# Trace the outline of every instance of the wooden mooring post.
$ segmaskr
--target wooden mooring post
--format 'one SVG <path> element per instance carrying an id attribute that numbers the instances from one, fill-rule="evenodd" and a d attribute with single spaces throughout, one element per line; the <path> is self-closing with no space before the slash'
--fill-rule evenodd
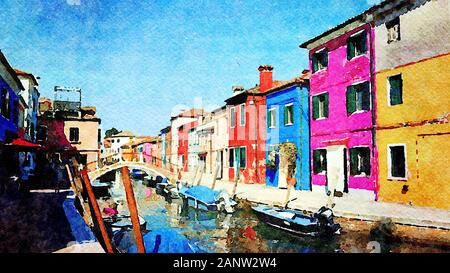
<path id="1" fill-rule="evenodd" d="M 113 248 L 103 220 L 101 212 L 97 201 L 94 194 L 92 187 L 91 182 L 87 173 L 87 169 L 83 169 L 82 171 L 81 169 L 82 180 L 84 184 L 86 191 L 87 191 L 89 200 L 91 204 L 98 224 L 104 243 L 106 247 L 107 253 L 114 253 Z"/>
<path id="2" fill-rule="evenodd" d="M 131 182 L 129 175 L 129 171 L 127 167 L 121 167 L 122 180 L 126 194 L 127 202 L 130 213 L 131 220 L 136 241 L 138 253 L 145 253 L 145 248 L 141 231 L 138 211 L 136 202 Z"/>

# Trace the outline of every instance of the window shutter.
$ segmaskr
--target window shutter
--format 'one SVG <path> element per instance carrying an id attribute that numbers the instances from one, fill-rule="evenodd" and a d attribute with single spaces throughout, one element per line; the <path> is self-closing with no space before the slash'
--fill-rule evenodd
<path id="1" fill-rule="evenodd" d="M 313 73 L 317 71 L 318 71 L 318 65 L 317 56 L 316 58 L 315 53 L 312 57 L 312 63 L 313 69 Z"/>
<path id="2" fill-rule="evenodd" d="M 314 120 L 319 118 L 319 97 L 317 96 L 313 96 L 312 100 L 313 112 L 313 118 Z"/>
<path id="3" fill-rule="evenodd" d="M 362 149 L 363 155 L 363 170 L 369 177 L 371 170 L 371 164 L 370 149 L 367 147 L 366 147 Z"/>
<path id="4" fill-rule="evenodd" d="M 329 94 L 327 93 L 324 94 L 325 103 L 324 112 L 324 116 L 328 118 L 329 113 L 328 109 L 329 111 Z"/>
<path id="5" fill-rule="evenodd" d="M 347 41 L 347 60 L 350 60 L 355 57 L 355 45 L 352 38 L 350 37 Z"/>
<path id="6" fill-rule="evenodd" d="M 365 30 L 361 35 L 361 41 L 362 45 L 361 46 L 362 51 L 361 53 L 363 54 L 367 52 L 367 33 Z"/>
<path id="7" fill-rule="evenodd" d="M 320 150 L 314 150 L 313 153 L 313 170 L 316 174 L 321 172 L 320 163 Z"/>
<path id="8" fill-rule="evenodd" d="M 270 109 L 267 114 L 267 124 L 268 128 L 271 128 L 272 127 L 271 120 L 272 111 Z"/>
<path id="9" fill-rule="evenodd" d="M 396 105 L 401 104 L 403 103 L 402 98 L 402 82 L 401 75 L 396 75 L 398 76 L 393 76 L 389 78 L 390 86 L 390 99 L 391 105 Z"/>
<path id="10" fill-rule="evenodd" d="M 357 175 L 359 174 L 358 169 L 358 150 L 357 148 L 353 148 L 351 149 L 350 150 L 350 174 L 353 175 Z"/>
<path id="11" fill-rule="evenodd" d="M 347 87 L 346 98 L 347 114 L 350 115 L 356 111 L 356 90 L 355 86 L 349 86 Z"/>
<path id="12" fill-rule="evenodd" d="M 284 106 L 284 125 L 288 124 L 288 107 Z"/>
<path id="13" fill-rule="evenodd" d="M 362 106 L 363 110 L 369 111 L 370 109 L 370 101 L 371 97 L 370 86 L 369 82 L 365 82 L 363 85 L 363 97 Z"/>
<path id="14" fill-rule="evenodd" d="M 323 61 L 324 67 L 328 67 L 328 50 L 326 49 L 322 52 L 323 56 L 322 54 L 323 58 Z"/>
<path id="15" fill-rule="evenodd" d="M 289 107 L 290 117 L 290 122 L 293 123 L 294 123 L 294 107 L 293 105 Z"/>

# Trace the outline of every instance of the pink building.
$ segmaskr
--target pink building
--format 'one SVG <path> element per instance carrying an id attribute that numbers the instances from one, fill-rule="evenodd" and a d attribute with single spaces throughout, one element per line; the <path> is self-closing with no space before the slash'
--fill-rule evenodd
<path id="1" fill-rule="evenodd" d="M 311 167 L 312 190 L 322 192 L 326 194 L 334 193 L 335 198 L 346 195 L 369 200 L 376 200 L 376 179 L 377 171 L 376 152 L 374 140 L 374 114 L 375 90 L 373 76 L 373 37 L 374 33 L 373 27 L 365 22 L 364 16 L 360 15 L 304 43 L 299 47 L 308 49 L 312 74 L 310 81 L 310 99 Z"/>

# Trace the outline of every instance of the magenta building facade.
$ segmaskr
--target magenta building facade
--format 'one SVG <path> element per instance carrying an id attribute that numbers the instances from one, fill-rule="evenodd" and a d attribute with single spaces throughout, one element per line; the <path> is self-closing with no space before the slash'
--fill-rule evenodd
<path id="1" fill-rule="evenodd" d="M 358 16 L 306 42 L 299 47 L 309 49 L 310 65 L 312 73 L 310 81 L 310 120 L 311 176 L 312 190 L 340 197 L 347 195 L 368 200 L 376 200 L 377 163 L 376 149 L 374 141 L 375 99 L 375 89 L 373 76 L 374 60 L 374 28 L 369 24 L 365 23 L 363 16 Z"/>

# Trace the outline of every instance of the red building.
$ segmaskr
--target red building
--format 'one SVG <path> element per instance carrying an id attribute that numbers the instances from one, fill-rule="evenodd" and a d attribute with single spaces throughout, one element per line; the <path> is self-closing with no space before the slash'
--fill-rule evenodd
<path id="1" fill-rule="evenodd" d="M 179 127 L 178 128 L 178 147 L 177 151 L 178 159 L 179 166 L 183 166 L 183 171 L 188 172 L 186 171 L 190 171 L 188 166 L 190 165 L 185 162 L 188 162 L 189 144 L 189 131 L 194 128 L 197 127 L 198 123 L 197 121 L 193 121 L 185 124 Z"/>
<path id="2" fill-rule="evenodd" d="M 234 86 L 233 89 L 234 95 L 226 100 L 228 117 L 229 147 L 228 151 L 229 167 L 229 179 L 234 180 L 238 169 L 241 173 L 241 180 L 247 183 L 255 183 L 264 184 L 266 164 L 265 153 L 266 129 L 266 103 L 265 92 L 270 89 L 283 83 L 280 81 L 273 81 L 272 73 L 273 67 L 269 65 L 261 65 L 258 69 L 260 73 L 260 84 L 245 91 L 243 87 Z"/>

